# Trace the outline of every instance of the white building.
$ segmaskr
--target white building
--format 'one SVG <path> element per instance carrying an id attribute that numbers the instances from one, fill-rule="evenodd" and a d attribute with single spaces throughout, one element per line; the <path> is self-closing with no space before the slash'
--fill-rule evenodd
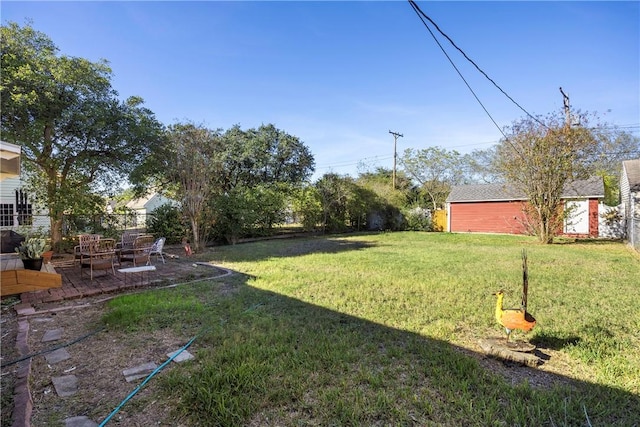
<path id="1" fill-rule="evenodd" d="M 33 198 L 22 188 L 23 184 L 20 178 L 20 165 L 21 147 L 17 145 L 2 141 L 0 141 L 0 229 L 5 230 L 14 230 L 28 228 L 32 228 L 44 231 L 48 231 L 50 224 L 46 210 L 41 207 L 37 206 Z"/>
<path id="2" fill-rule="evenodd" d="M 620 190 L 622 206 L 622 212 L 626 228 L 626 232 L 627 238 L 630 244 L 640 251 L 640 159 L 631 160 L 623 161 L 620 185 Z"/>
<path id="3" fill-rule="evenodd" d="M 155 210 L 166 204 L 177 205 L 177 202 L 173 200 L 163 196 L 156 192 L 141 198 L 132 200 L 127 203 L 126 207 L 135 213 L 135 227 L 146 227 L 147 216 L 152 215 Z"/>

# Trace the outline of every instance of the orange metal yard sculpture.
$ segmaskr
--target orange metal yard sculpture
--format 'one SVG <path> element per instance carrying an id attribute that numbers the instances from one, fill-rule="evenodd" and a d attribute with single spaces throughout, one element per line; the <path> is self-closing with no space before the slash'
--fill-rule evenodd
<path id="1" fill-rule="evenodd" d="M 507 343 L 509 343 L 510 333 L 516 329 L 528 332 L 535 326 L 536 320 L 527 310 L 528 276 L 526 251 L 522 250 L 522 256 L 523 262 L 522 266 L 523 270 L 523 286 L 521 306 L 520 308 L 503 309 L 504 290 L 500 290 L 494 294 L 497 298 L 495 310 L 495 315 L 497 322 L 505 328 L 507 337 Z"/>

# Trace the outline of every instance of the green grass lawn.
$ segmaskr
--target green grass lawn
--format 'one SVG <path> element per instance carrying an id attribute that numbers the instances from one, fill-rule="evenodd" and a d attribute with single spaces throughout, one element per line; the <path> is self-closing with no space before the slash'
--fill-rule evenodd
<path id="1" fill-rule="evenodd" d="M 401 232 L 380 234 L 266 241 L 218 248 L 200 257 L 239 273 L 216 281 L 202 282 L 115 299 L 104 320 L 109 326 L 129 329 L 132 334 L 152 328 L 171 328 L 188 339 L 197 336 L 189 350 L 196 355 L 196 361 L 172 367 L 153 380 L 161 383 L 162 399 L 174 406 L 175 425 L 365 425 L 531 425 L 637 425 L 640 419 L 640 256 L 622 244 L 601 242 L 539 245 L 530 237 Z M 495 290 L 509 290 L 505 302 L 518 306 L 522 284 L 521 249 L 527 250 L 529 270 L 529 311 L 537 318 L 537 325 L 528 335 L 515 331 L 511 338 L 526 339 L 537 345 L 546 359 L 539 369 L 508 365 L 482 356 L 476 342 L 482 338 L 503 336 L 503 331 L 494 321 Z"/>

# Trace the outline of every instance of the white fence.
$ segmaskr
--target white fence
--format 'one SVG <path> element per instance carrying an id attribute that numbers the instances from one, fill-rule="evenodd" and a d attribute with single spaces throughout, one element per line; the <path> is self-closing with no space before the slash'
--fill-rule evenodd
<path id="1" fill-rule="evenodd" d="M 624 206 L 620 205 L 616 207 L 610 207 L 600 203 L 599 208 L 599 237 L 603 238 L 622 239 L 627 240 L 629 244 L 640 252 L 640 205 L 636 206 L 634 210 L 625 214 Z"/>
<path id="2" fill-rule="evenodd" d="M 599 225 L 598 224 L 599 237 L 603 238 L 622 239 L 626 237 L 626 233 L 623 214 L 622 211 L 622 205 L 614 207 L 607 206 L 600 202 L 598 211 Z"/>

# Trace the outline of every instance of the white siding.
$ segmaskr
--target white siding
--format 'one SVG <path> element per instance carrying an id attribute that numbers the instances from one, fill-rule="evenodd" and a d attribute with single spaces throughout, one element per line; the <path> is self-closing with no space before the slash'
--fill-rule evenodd
<path id="1" fill-rule="evenodd" d="M 636 159 L 631 161 L 623 162 L 620 184 L 620 190 L 622 205 L 622 214 L 625 222 L 626 230 L 626 237 L 630 245 L 640 251 L 640 192 L 632 190 L 632 186 L 636 190 L 637 179 L 638 175 L 638 164 Z M 626 167 L 635 169 L 628 171 Z"/>
<path id="2" fill-rule="evenodd" d="M 630 244 L 636 249 L 640 251 L 640 192 L 634 192 L 630 194 L 629 201 L 630 212 L 628 216 L 628 239 Z"/>
<path id="3" fill-rule="evenodd" d="M 136 215 L 136 226 L 141 227 L 146 227 L 147 216 L 151 214 L 162 205 L 169 204 L 176 205 L 178 203 L 159 194 L 156 193 L 148 198 L 134 200 L 127 205 L 134 210 Z"/>
<path id="4" fill-rule="evenodd" d="M 620 194 L 622 203 L 622 207 L 621 212 L 624 218 L 627 218 L 630 212 L 630 186 L 629 181 L 625 167 L 623 165 L 621 177 L 620 182 Z"/>
<path id="5" fill-rule="evenodd" d="M 8 178 L 1 181 L 0 184 L 0 203 L 15 203 L 15 190 L 20 187 L 21 183 L 19 178 Z"/>
<path id="6" fill-rule="evenodd" d="M 6 227 L 0 227 L 4 229 L 12 229 L 16 230 L 20 227 L 18 223 L 18 217 L 16 211 L 16 190 L 20 189 L 22 183 L 19 178 L 8 178 L 0 181 L 0 204 L 10 204 L 13 208 L 14 217 L 13 226 Z M 33 222 L 32 229 L 39 229 L 45 232 L 48 232 L 50 225 L 49 219 L 47 215 L 47 210 L 34 204 L 32 206 Z M 29 200 L 27 201 L 30 203 L 33 201 Z"/>

